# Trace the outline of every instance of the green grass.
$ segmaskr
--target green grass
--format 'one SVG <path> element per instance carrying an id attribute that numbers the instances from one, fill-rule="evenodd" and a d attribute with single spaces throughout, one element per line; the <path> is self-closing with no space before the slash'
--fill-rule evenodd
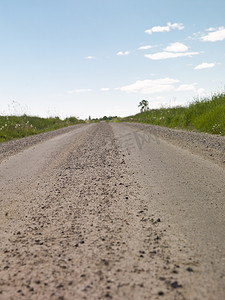
<path id="1" fill-rule="evenodd" d="M 215 95 L 210 98 L 206 98 L 201 100 L 197 100 L 192 103 L 187 107 L 181 107 L 167 108 L 155 109 L 151 110 L 121 119 L 121 121 L 128 122 L 137 122 L 150 124 L 173 128 L 192 130 L 214 134 L 225 135 L 225 93 Z"/>
<path id="2" fill-rule="evenodd" d="M 0 116 L 0 142 L 4 142 L 9 140 L 16 139 L 36 134 L 54 130 L 65 127 L 77 124 L 84 123 L 84 121 L 79 120 L 74 117 L 67 118 L 64 120 L 62 120 L 58 117 L 43 118 L 24 115 L 22 116 Z"/>

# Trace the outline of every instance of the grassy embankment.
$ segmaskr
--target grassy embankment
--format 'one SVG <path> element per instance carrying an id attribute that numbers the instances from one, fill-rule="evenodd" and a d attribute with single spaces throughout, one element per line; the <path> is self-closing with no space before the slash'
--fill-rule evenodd
<path id="1" fill-rule="evenodd" d="M 36 134 L 54 130 L 65 127 L 77 124 L 84 123 L 84 121 L 79 120 L 74 117 L 66 118 L 65 120 L 61 120 L 59 117 L 49 118 L 32 117 L 30 116 L 24 115 L 22 116 L 0 116 L 0 142 L 4 142 L 12 139 L 16 139 Z"/>
<path id="2" fill-rule="evenodd" d="M 214 134 L 225 135 L 225 93 L 215 95 L 210 98 L 206 98 L 192 103 L 187 107 L 179 107 L 169 108 L 153 109 L 148 111 L 124 118 L 120 119 L 120 121 L 129 122 L 135 122 L 144 123 L 162 126 L 166 127 L 183 129 L 188 130 L 192 130 Z"/>

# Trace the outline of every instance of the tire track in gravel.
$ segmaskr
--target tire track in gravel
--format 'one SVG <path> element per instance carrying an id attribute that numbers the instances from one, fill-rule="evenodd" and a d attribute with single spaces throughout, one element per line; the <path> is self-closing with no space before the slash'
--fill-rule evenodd
<path id="1" fill-rule="evenodd" d="M 78 138 L 74 137 L 64 150 L 58 153 L 40 173 L 33 176 L 31 181 L 24 179 L 18 183 L 11 195 L 11 201 L 4 213 L 4 221 L 2 225 L 0 285 L 0 299 L 145 299 L 208 299 L 203 283 L 199 289 L 197 281 L 202 274 L 202 270 L 190 246 L 186 246 L 183 240 L 176 240 L 173 244 L 168 238 L 169 230 L 149 205 L 149 199 L 143 191 L 143 182 L 137 178 L 129 163 L 129 154 L 119 147 L 111 126 L 105 122 L 88 127 Z M 7 201 L 9 189 L 1 186 L 1 199 L 3 206 Z"/>

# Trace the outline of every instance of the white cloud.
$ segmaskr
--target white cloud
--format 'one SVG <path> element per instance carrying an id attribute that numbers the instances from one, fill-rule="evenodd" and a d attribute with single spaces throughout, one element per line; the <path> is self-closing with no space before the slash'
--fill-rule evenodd
<path id="1" fill-rule="evenodd" d="M 150 29 L 145 30 L 146 33 L 151 34 L 154 32 L 169 32 L 170 30 L 169 26 L 155 26 Z"/>
<path id="2" fill-rule="evenodd" d="M 93 56 L 89 56 L 85 57 L 85 59 L 89 59 L 89 60 L 93 59 L 97 59 Z"/>
<path id="3" fill-rule="evenodd" d="M 209 68 L 213 68 L 215 65 L 215 63 L 204 63 L 206 62 L 203 63 L 198 65 L 193 69 L 198 70 Z"/>
<path id="4" fill-rule="evenodd" d="M 183 24 L 181 23 L 173 23 L 175 24 L 168 23 L 168 26 L 173 29 L 183 30 L 184 28 Z"/>
<path id="5" fill-rule="evenodd" d="M 184 57 L 186 56 L 191 57 L 194 55 L 198 55 L 200 53 L 198 52 L 193 52 L 175 53 L 164 51 L 165 52 L 160 52 L 152 54 L 146 54 L 145 57 L 153 60 L 159 60 L 171 58 Z"/>
<path id="6" fill-rule="evenodd" d="M 147 50 L 152 48 L 152 46 L 150 45 L 145 45 L 147 46 L 142 46 L 137 49 L 139 50 Z"/>
<path id="7" fill-rule="evenodd" d="M 209 28 L 208 31 L 211 31 L 206 35 L 201 37 L 201 41 L 207 41 L 212 42 L 221 41 L 225 39 L 225 29 L 224 27 L 220 27 L 217 29 L 213 28 Z"/>
<path id="8" fill-rule="evenodd" d="M 107 88 L 101 88 L 101 91 L 109 91 L 111 89 Z"/>
<path id="9" fill-rule="evenodd" d="M 212 32 L 210 31 L 215 31 L 217 29 L 213 27 L 211 27 L 209 28 L 205 31 Z"/>
<path id="10" fill-rule="evenodd" d="M 91 89 L 74 89 L 76 90 L 72 90 L 68 91 L 68 94 L 81 93 L 90 92 L 93 90 Z"/>
<path id="11" fill-rule="evenodd" d="M 184 52 L 188 51 L 188 47 L 182 43 L 178 42 L 174 42 L 176 43 L 172 43 L 164 49 L 165 51 L 174 52 Z"/>
<path id="12" fill-rule="evenodd" d="M 124 92 L 131 93 L 138 92 L 144 94 L 150 94 L 166 92 L 175 90 L 175 88 L 174 84 L 179 82 L 180 81 L 175 79 L 169 78 L 161 78 L 163 79 L 149 80 L 142 80 L 144 81 L 139 80 L 132 84 L 119 88 L 119 90 L 123 91 Z"/>
<path id="13" fill-rule="evenodd" d="M 128 55 L 131 53 L 129 51 L 125 51 L 125 52 L 120 51 L 118 52 L 117 53 L 118 56 L 123 56 Z"/>
<path id="14" fill-rule="evenodd" d="M 167 26 L 155 26 L 150 29 L 145 30 L 146 33 L 150 34 L 158 32 L 168 32 L 172 30 L 170 29 L 176 29 L 180 30 L 184 29 L 184 27 L 182 23 L 176 23 L 170 24 L 172 23 L 167 23 Z"/>
<path id="15" fill-rule="evenodd" d="M 191 57 L 194 55 L 198 55 L 200 53 L 198 52 L 188 52 L 189 46 L 188 48 L 185 44 L 178 42 L 174 42 L 176 43 L 172 43 L 165 48 L 164 51 L 151 54 L 146 54 L 145 57 L 154 60 L 159 60 L 171 58 L 186 57 L 186 56 Z"/>
<path id="16" fill-rule="evenodd" d="M 194 91 L 196 90 L 195 85 L 196 87 L 196 83 L 192 83 L 194 84 L 182 84 L 175 90 L 178 91 Z"/>

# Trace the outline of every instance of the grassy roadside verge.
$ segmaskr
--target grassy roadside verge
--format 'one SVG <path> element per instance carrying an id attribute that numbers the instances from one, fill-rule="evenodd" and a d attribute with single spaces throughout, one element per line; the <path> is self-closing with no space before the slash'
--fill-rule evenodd
<path id="1" fill-rule="evenodd" d="M 140 113 L 133 116 L 122 118 L 118 121 L 127 122 L 135 122 L 144 123 L 179 129 L 192 130 L 214 134 L 225 135 L 225 93 L 215 95 L 210 98 L 206 98 L 192 103 L 187 107 L 181 107 L 167 108 L 155 109 Z"/>
<path id="2" fill-rule="evenodd" d="M 59 117 L 49 118 L 31 117 L 33 116 L 22 115 L 24 116 L 0 116 L 0 143 L 3 142 L 14 139 L 16 139 L 36 134 L 54 130 L 65 127 L 82 123 L 85 122 L 80 120 L 74 117 L 66 118 L 65 120 L 61 120 Z"/>

